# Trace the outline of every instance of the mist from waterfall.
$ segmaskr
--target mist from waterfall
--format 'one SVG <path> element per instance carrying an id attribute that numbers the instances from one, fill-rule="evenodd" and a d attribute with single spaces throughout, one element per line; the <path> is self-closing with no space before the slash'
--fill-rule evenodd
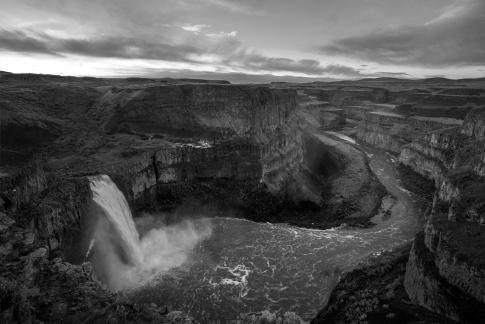
<path id="1" fill-rule="evenodd" d="M 99 278 L 113 290 L 119 290 L 137 287 L 147 282 L 156 275 L 162 272 L 181 265 L 189 260 L 191 251 L 203 240 L 211 235 L 211 228 L 210 221 L 204 218 L 188 220 L 184 220 L 174 225 L 166 226 L 155 217 L 151 215 L 145 215 L 138 220 L 142 227 L 148 229 L 140 236 L 127 201 L 114 182 L 106 174 L 89 178 L 95 206 L 94 210 L 96 222 L 94 233 L 86 255 L 93 263 Z"/>

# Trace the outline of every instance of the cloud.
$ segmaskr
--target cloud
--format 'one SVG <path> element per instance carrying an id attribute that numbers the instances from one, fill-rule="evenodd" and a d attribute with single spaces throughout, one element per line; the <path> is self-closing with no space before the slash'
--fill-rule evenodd
<path id="1" fill-rule="evenodd" d="M 177 43 L 153 42 L 142 39 L 126 37 L 103 37 L 83 39 L 61 38 L 44 33 L 37 33 L 30 31 L 8 30 L 0 29 L 0 50 L 23 53 L 37 53 L 57 56 L 72 55 L 106 58 L 159 60 L 171 62 L 182 62 L 196 64 L 210 64 L 222 71 L 242 71 L 237 73 L 284 74 L 292 74 L 310 77 L 333 76 L 353 78 L 388 75 L 384 72 L 373 74 L 364 73 L 353 67 L 335 64 L 323 65 L 317 60 L 309 59 L 295 60 L 288 58 L 267 56 L 254 51 L 249 51 L 236 37 L 236 32 L 227 33 L 221 32 L 214 35 L 200 33 L 191 38 L 190 43 Z"/>
<path id="2" fill-rule="evenodd" d="M 175 44 L 160 42 L 152 42 L 142 39 L 126 37 L 103 37 L 83 39 L 61 38 L 44 33 L 37 33 L 30 31 L 18 31 L 0 30 L 0 49 L 16 52 L 61 55 L 69 54 L 96 57 L 122 58 L 129 59 L 133 58 L 197 63 L 209 63 L 218 64 L 223 67 L 251 71 L 299 73 L 312 75 L 333 74 L 352 76 L 362 75 L 354 68 L 337 65 L 321 66 L 319 61 L 310 59 L 294 60 L 289 58 L 271 57 L 252 51 L 248 51 L 236 37 L 236 32 L 226 33 L 222 32 L 217 34 L 211 35 L 198 34 L 188 42 Z M 202 30 L 201 25 L 188 26 L 194 30 Z"/>
<path id="3" fill-rule="evenodd" d="M 285 57 L 273 57 L 248 48 L 239 40 L 237 31 L 211 31 L 208 24 L 184 24 L 170 20 L 159 21 L 155 24 L 137 25 L 138 20 L 133 17 L 130 25 L 113 24 L 113 29 L 101 28 L 103 32 L 83 32 L 82 27 L 72 34 L 64 32 L 67 26 L 82 26 L 69 20 L 55 20 L 42 24 L 31 24 L 4 29 L 0 29 L 0 50 L 16 53 L 38 53 L 56 56 L 67 56 L 71 55 L 104 58 L 158 60 L 168 62 L 178 62 L 202 65 L 211 65 L 212 69 L 225 72 L 258 74 L 291 75 L 301 77 L 311 77 L 334 76 L 350 78 L 368 77 L 373 75 L 353 67 L 336 64 L 322 65 L 320 61 L 313 59 L 303 59 L 297 60 Z M 211 0 L 210 5 L 216 5 L 239 6 L 238 2 L 229 0 Z M 66 8 L 71 18 L 73 12 L 80 9 L 75 4 Z M 131 11 L 124 7 L 129 2 L 123 2 L 122 11 L 127 17 Z M 244 3 L 252 8 L 259 6 L 257 2 Z M 97 22 L 102 22 L 103 13 L 98 15 Z M 135 16 L 145 15 L 145 11 L 135 14 Z M 197 0 L 184 0 L 193 2 Z"/>
<path id="4" fill-rule="evenodd" d="M 369 34 L 338 39 L 320 48 L 321 52 L 328 55 L 345 56 L 379 63 L 390 64 L 425 66 L 468 65 L 481 65 L 485 64 L 485 8 L 485 0 L 455 0 L 454 5 L 446 7 L 439 16 L 424 24 L 416 26 L 406 26 L 387 28 Z"/>
<path id="5" fill-rule="evenodd" d="M 56 55 L 70 54 L 86 56 L 101 57 L 130 58 L 153 59 L 179 61 L 189 61 L 186 57 L 190 54 L 199 53 L 200 50 L 194 46 L 181 44 L 153 43 L 142 39 L 111 37 L 107 37 L 91 39 L 70 39 L 58 38 L 42 33 L 29 33 L 21 31 L 16 31 L 0 30 L 0 49 L 16 52 L 33 53 Z"/>
<path id="6" fill-rule="evenodd" d="M 337 75 L 351 77 L 361 77 L 366 76 L 368 75 L 364 74 L 359 70 L 352 67 L 341 65 L 329 65 L 323 68 L 322 67 L 322 72 L 328 73 L 333 75 Z"/>
<path id="7" fill-rule="evenodd" d="M 375 77 L 386 77 L 403 78 L 410 78 L 413 76 L 409 74 L 404 72 L 376 72 L 372 74 Z"/>
<path id="8" fill-rule="evenodd" d="M 202 0 L 202 3 L 226 9 L 233 12 L 245 14 L 250 15 L 256 14 L 260 15 L 265 13 L 261 8 L 261 0 L 256 1 L 224 0 Z"/>
<path id="9" fill-rule="evenodd" d="M 225 32 L 222 31 L 218 33 L 207 33 L 206 36 L 211 37 L 236 37 L 238 32 L 237 31 Z"/>
<path id="10" fill-rule="evenodd" d="M 14 31 L 4 30 L 0 29 L 0 49 L 2 49 L 17 52 L 30 52 L 35 53 L 56 54 L 50 50 L 48 45 L 44 40 L 34 38 L 21 31 Z"/>
<path id="11" fill-rule="evenodd" d="M 257 53 L 248 53 L 247 51 L 243 51 L 232 57 L 228 61 L 236 65 L 241 64 L 247 69 L 255 71 L 262 71 L 273 72 L 282 71 L 299 73 L 316 76 L 321 75 L 329 75 L 352 78 L 369 76 L 369 74 L 362 73 L 361 71 L 353 67 L 337 64 L 323 65 L 317 60 L 309 59 L 295 60 L 287 58 L 268 57 Z"/>
<path id="12" fill-rule="evenodd" d="M 195 25 L 186 25 L 181 27 L 183 30 L 191 32 L 198 33 L 202 31 L 204 29 L 210 26 L 202 24 L 197 24 Z"/>
<path id="13" fill-rule="evenodd" d="M 270 57 L 254 52 L 242 51 L 229 58 L 228 62 L 232 62 L 235 64 L 240 64 L 249 69 L 253 70 L 276 71 L 282 71 L 303 73 L 310 74 L 320 74 L 322 71 L 319 61 L 310 59 L 296 60 L 286 58 Z"/>

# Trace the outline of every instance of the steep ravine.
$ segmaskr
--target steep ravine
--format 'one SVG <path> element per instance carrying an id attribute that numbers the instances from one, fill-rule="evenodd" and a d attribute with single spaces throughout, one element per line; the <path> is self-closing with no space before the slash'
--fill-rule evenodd
<path id="1" fill-rule="evenodd" d="M 352 320 L 382 322 L 402 313 L 419 320 L 414 310 L 429 320 L 477 320 L 484 303 L 483 237 L 485 176 L 484 110 L 467 108 L 459 112 L 446 107 L 446 116 L 466 119 L 440 119 L 436 107 L 427 110 L 433 117 L 411 116 L 404 106 L 389 115 L 346 106 L 368 100 L 380 108 L 387 103 L 415 103 L 411 111 L 425 111 L 428 104 L 441 105 L 447 94 L 436 95 L 420 90 L 391 92 L 383 88 L 341 89 L 332 92 L 311 89 L 321 102 L 302 105 L 295 90 L 289 88 L 172 80 L 70 78 L 31 75 L 0 77 L 1 139 L 14 134 L 22 140 L 8 142 L 0 147 L 0 321 L 5 322 L 104 322 L 136 323 L 193 322 L 188 315 L 164 307 L 174 301 L 141 304 L 106 289 L 85 257 L 90 243 L 81 239 L 89 228 L 93 205 L 87 176 L 108 174 L 127 198 L 135 214 L 146 212 L 170 214 L 166 222 L 175 224 L 184 213 L 173 212 L 179 206 L 196 206 L 192 210 L 212 216 L 234 216 L 248 218 L 259 222 L 231 218 L 228 226 L 223 218 L 215 218 L 214 222 L 229 229 L 229 236 L 214 236 L 228 242 L 224 247 L 251 257 L 258 256 L 260 246 L 270 246 L 269 252 L 279 256 L 280 268 L 293 264 L 289 273 L 282 270 L 280 282 L 300 273 L 303 263 L 307 275 L 319 279 L 311 282 L 318 300 L 307 294 L 300 277 L 290 282 L 289 295 L 295 293 L 304 317 L 310 319 L 325 303 L 329 289 L 340 274 L 351 270 L 371 255 L 407 243 L 419 228 L 414 220 L 428 215 L 424 232 L 418 235 L 411 250 L 410 245 L 345 275 L 318 318 L 332 318 L 345 322 L 347 313 Z M 436 184 L 434 203 L 426 212 L 416 210 L 416 203 L 399 182 L 394 168 L 400 163 Z M 230 300 L 232 291 L 245 296 L 246 269 L 233 264 L 218 269 L 224 274 L 232 274 L 218 289 L 242 279 L 225 293 Z M 389 155 L 345 141 L 343 133 L 396 155 Z M 378 210 L 384 193 L 382 185 L 394 196 L 383 199 L 383 205 L 393 207 L 373 218 L 379 225 L 369 228 L 371 218 Z M 264 274 L 251 284 L 254 291 L 264 285 L 264 276 L 275 264 L 263 262 L 258 268 Z M 272 289 L 282 306 L 274 311 L 293 306 L 275 284 Z M 324 264 L 326 248 L 342 266 L 338 268 Z M 272 294 L 244 304 L 260 306 L 261 299 L 271 304 Z M 241 241 L 253 233 L 245 249 L 232 240 L 238 236 Z M 214 245 L 208 256 L 222 254 L 218 240 Z M 368 227 L 327 229 L 343 223 Z M 455 103 L 466 105 L 468 96 L 460 94 Z M 226 308 L 227 316 L 236 314 L 237 309 Z M 207 306 L 211 317 L 217 317 L 217 311 Z M 411 298 L 409 305 L 393 301 Z M 309 259 L 297 259 L 311 250 Z M 469 100 L 481 102 L 481 95 Z M 340 298 L 346 305 L 332 302 Z M 343 107 L 328 107 L 329 102 Z M 378 292 L 368 287 L 378 285 Z"/>
<path id="2" fill-rule="evenodd" d="M 101 79 L 78 80 L 46 76 L 26 79 L 13 76 L 0 83 L 5 103 L 2 107 L 13 117 L 2 121 L 2 131 L 14 128 L 21 132 L 30 130 L 28 120 L 37 120 L 36 126 L 53 134 L 46 137 L 26 137 L 31 143 L 10 148 L 25 155 L 28 159 L 2 159 L 0 214 L 1 218 L 1 264 L 2 319 L 9 321 L 59 320 L 99 322 L 110 320 L 122 322 L 169 322 L 181 314 L 169 313 L 151 305 L 136 305 L 102 288 L 89 264 L 84 262 L 89 242 L 83 241 L 82 236 L 89 227 L 89 216 L 93 207 L 87 176 L 104 173 L 110 176 L 123 192 L 135 211 L 170 211 L 184 202 L 194 200 L 203 205 L 209 203 L 218 209 L 260 221 L 291 221 L 302 225 L 326 227 L 345 222 L 344 218 L 328 222 L 322 204 L 300 204 L 305 200 L 291 198 L 291 190 L 299 191 L 298 187 L 288 185 L 299 176 L 304 157 L 300 131 L 306 126 L 297 114 L 296 91 L 264 87 L 211 84 L 169 84 L 158 82 L 116 81 L 116 87 Z M 373 205 L 380 201 L 376 196 Z M 373 216 L 368 212 L 363 218 Z"/>
<path id="3" fill-rule="evenodd" d="M 48 144 L 41 138 L 29 137 L 32 145 L 13 147 L 20 152 L 36 147 L 33 162 L 2 160 L 1 198 L 0 203 L 2 264 L 1 268 L 2 318 L 6 321 L 56 321 L 61 318 L 73 322 L 107 322 L 169 322 L 184 316 L 177 313 L 166 314 L 163 309 L 148 305 L 138 306 L 107 291 L 96 280 L 89 263 L 83 263 L 87 244 L 81 239 L 88 226 L 92 205 L 87 175 L 105 173 L 111 175 L 137 210 L 171 209 L 190 197 L 210 201 L 216 196 L 220 202 L 233 199 L 233 204 L 242 205 L 238 200 L 241 192 L 266 191 L 268 195 L 278 195 L 286 178 L 299 164 L 301 153 L 298 134 L 291 131 L 295 96 L 292 91 L 271 90 L 265 87 L 186 84 L 182 85 L 138 84 L 119 88 L 105 87 L 104 80 L 81 81 L 74 79 L 60 85 L 55 78 L 45 77 L 26 82 L 22 79 L 14 79 L 1 84 L 7 103 L 17 103 L 6 107 L 17 117 L 2 121 L 2 132 L 12 125 L 20 125 L 19 131 L 29 131 L 19 120 L 41 118 L 37 125 L 48 128 L 42 120 L 56 117 L 56 136 L 50 137 Z M 61 114 L 59 110 L 64 98 L 73 104 Z M 66 259 L 81 264 L 72 266 Z M 57 99 L 51 101 L 54 92 L 58 93 Z"/>
<path id="4" fill-rule="evenodd" d="M 400 148 L 399 162 L 432 181 L 435 187 L 433 203 L 424 214 L 426 221 L 423 232 L 417 235 L 408 257 L 408 248 L 363 267 L 347 275 L 337 287 L 329 304 L 321 313 L 320 320 L 327 320 L 345 312 L 360 305 L 359 311 L 351 313 L 347 312 L 348 320 L 376 323 L 383 321 L 426 319 L 431 322 L 442 322 L 453 321 L 479 323 L 483 319 L 484 299 L 484 261 L 483 249 L 485 230 L 483 226 L 485 181 L 482 174 L 483 154 L 485 147 L 483 131 L 484 108 L 478 108 L 471 111 L 466 117 L 462 126 L 446 127 L 439 128 L 415 138 Z M 414 305 L 398 302 L 409 298 Z M 428 313 L 421 311 L 417 306 L 427 309 Z M 354 291 L 348 291 L 349 287 L 354 287 Z M 361 285 L 362 279 L 368 283 Z"/>

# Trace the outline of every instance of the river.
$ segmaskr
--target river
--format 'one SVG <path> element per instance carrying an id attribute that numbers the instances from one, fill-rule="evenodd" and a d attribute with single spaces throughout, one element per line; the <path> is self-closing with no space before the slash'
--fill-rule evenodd
<path id="1" fill-rule="evenodd" d="M 132 297 L 142 302 L 152 302 L 189 313 L 202 322 L 226 321 L 237 318 L 239 314 L 267 310 L 274 312 L 294 312 L 306 321 L 312 319 L 324 305 L 340 274 L 350 270 L 370 256 L 379 254 L 411 240 L 420 227 L 417 198 L 401 187 L 395 169 L 395 158 L 380 151 L 367 151 L 371 168 L 385 187 L 396 199 L 389 218 L 368 229 L 353 229 L 337 228 L 325 230 L 306 229 L 284 224 L 259 223 L 235 218 L 211 218 L 212 235 L 197 246 L 186 263 L 161 274 L 142 287 L 131 292 Z"/>

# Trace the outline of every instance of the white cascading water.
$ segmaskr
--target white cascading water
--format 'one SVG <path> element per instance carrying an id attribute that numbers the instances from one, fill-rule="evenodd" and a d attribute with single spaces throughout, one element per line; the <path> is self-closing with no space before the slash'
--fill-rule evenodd
<path id="1" fill-rule="evenodd" d="M 102 210 L 116 234 L 119 238 L 118 244 L 120 244 L 127 260 L 131 264 L 136 266 L 140 265 L 142 256 L 140 248 L 139 234 L 137 230 L 128 204 L 123 194 L 108 175 L 103 175 L 90 179 L 90 186 L 93 193 L 93 199 Z"/>
<path id="2" fill-rule="evenodd" d="M 156 217 L 146 215 L 139 220 L 144 226 L 150 228 L 141 238 L 137 229 L 128 204 L 123 194 L 109 176 L 105 175 L 89 177 L 97 214 L 98 220 L 93 238 L 86 254 L 93 262 L 98 273 L 111 289 L 116 290 L 136 287 L 145 283 L 159 273 L 180 265 L 187 261 L 193 248 L 202 240 L 211 235 L 211 227 L 208 219 L 186 220 L 172 226 L 164 226 L 158 222 Z"/>

